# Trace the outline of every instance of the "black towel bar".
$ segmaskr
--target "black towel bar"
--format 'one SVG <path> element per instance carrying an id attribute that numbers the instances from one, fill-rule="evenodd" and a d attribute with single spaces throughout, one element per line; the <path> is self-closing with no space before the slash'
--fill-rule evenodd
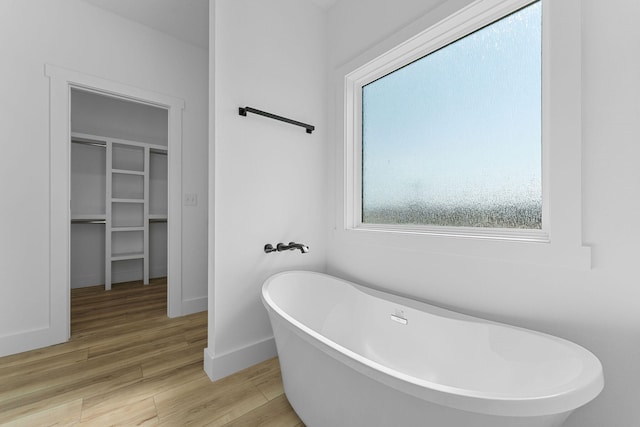
<path id="1" fill-rule="evenodd" d="M 280 116 L 250 107 L 239 107 L 239 115 L 246 116 L 248 112 L 264 116 L 273 119 L 285 122 L 287 123 L 305 128 L 307 133 L 311 134 L 315 128 L 314 126 Z"/>

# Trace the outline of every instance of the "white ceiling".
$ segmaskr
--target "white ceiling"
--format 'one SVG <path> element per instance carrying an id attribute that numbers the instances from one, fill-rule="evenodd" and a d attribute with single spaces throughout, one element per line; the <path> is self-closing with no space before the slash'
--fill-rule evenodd
<path id="1" fill-rule="evenodd" d="M 208 31 L 208 0 L 84 0 L 86 2 L 121 16 L 175 37 L 186 42 L 208 50 Z M 310 0 L 315 4 L 327 10 L 338 0 Z"/>
<path id="2" fill-rule="evenodd" d="M 83 0 L 91 4 L 121 16 L 175 37 L 185 42 L 207 49 L 209 37 L 208 32 L 208 0 Z"/>

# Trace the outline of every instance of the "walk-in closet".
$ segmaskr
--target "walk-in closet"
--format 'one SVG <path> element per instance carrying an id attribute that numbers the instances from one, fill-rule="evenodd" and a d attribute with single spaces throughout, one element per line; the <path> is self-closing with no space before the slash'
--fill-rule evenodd
<path id="1" fill-rule="evenodd" d="M 150 278 L 167 277 L 167 267 L 168 118 L 166 109 L 78 89 L 71 89 L 71 154 L 70 187 L 71 205 L 70 258 L 70 287 L 75 288 L 103 285 L 106 292 L 114 284 L 139 280 L 148 285 Z"/>

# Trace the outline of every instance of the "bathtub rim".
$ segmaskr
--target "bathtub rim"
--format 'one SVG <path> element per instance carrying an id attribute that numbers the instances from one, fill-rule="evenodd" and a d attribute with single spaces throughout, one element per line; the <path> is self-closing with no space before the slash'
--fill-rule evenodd
<path id="1" fill-rule="evenodd" d="M 360 373 L 394 389 L 431 402 L 456 409 L 489 415 L 508 416 L 543 416 L 569 412 L 589 402 L 600 394 L 604 386 L 604 380 L 601 362 L 593 353 L 576 343 L 553 335 L 504 323 L 493 321 L 447 309 L 427 303 L 354 283 L 328 274 L 311 271 L 292 270 L 274 274 L 265 280 L 262 287 L 262 301 L 269 314 L 275 314 L 285 327 L 310 344 Z M 314 275 L 340 282 L 368 295 L 420 310 L 429 307 L 429 312 L 457 319 L 483 322 L 534 334 L 575 347 L 579 353 L 583 355 L 583 370 L 588 371 L 566 385 L 552 388 L 550 394 L 530 397 L 510 397 L 502 393 L 490 393 L 444 385 L 412 376 L 388 367 L 365 357 L 327 338 L 294 318 L 277 305 L 268 291 L 270 284 L 280 277 L 291 275 Z"/>

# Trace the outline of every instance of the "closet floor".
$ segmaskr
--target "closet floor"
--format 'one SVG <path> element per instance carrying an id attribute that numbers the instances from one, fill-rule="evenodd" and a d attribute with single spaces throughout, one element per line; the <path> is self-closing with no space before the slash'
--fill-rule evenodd
<path id="1" fill-rule="evenodd" d="M 46 426 L 159 425 L 256 426 L 303 427 L 302 423 L 290 406 L 283 392 L 278 359 L 274 358 L 212 383 L 203 371 L 203 351 L 207 344 L 207 312 L 171 319 L 166 316 L 167 279 L 153 279 L 148 287 L 136 282 L 114 284 L 111 291 L 105 292 L 102 286 L 76 289 L 71 292 L 71 317 L 72 337 L 67 343 L 0 358 L 0 426 Z"/>

